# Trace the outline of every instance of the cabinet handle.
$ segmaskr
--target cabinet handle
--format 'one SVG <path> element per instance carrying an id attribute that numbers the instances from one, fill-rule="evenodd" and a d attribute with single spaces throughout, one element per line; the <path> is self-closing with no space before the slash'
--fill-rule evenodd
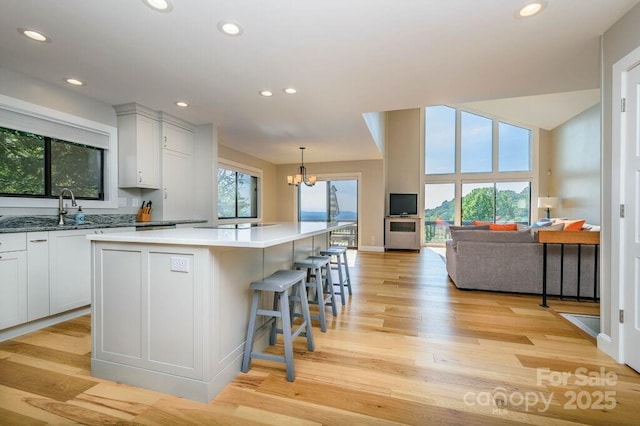
<path id="1" fill-rule="evenodd" d="M 45 239 L 37 239 L 35 240 L 30 240 L 31 243 L 37 243 L 46 242 L 49 240 Z"/>
<path id="2" fill-rule="evenodd" d="M 167 188 L 164 188 L 164 199 L 167 199 Z"/>
<path id="3" fill-rule="evenodd" d="M 163 137 L 164 141 L 164 146 L 166 149 L 167 145 L 167 136 L 165 136 Z"/>
<path id="4" fill-rule="evenodd" d="M 142 183 L 142 171 L 139 171 L 138 174 L 139 174 L 138 183 Z"/>
<path id="5" fill-rule="evenodd" d="M 105 233 L 101 230 L 95 230 L 94 233 L 97 234 L 102 234 Z"/>

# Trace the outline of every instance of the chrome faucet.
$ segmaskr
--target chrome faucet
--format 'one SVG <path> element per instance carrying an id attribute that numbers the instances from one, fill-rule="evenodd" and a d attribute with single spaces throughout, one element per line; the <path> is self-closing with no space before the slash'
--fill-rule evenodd
<path id="1" fill-rule="evenodd" d="M 67 213 L 68 213 L 65 206 L 63 206 L 63 199 L 65 192 L 69 194 L 71 198 L 72 202 L 72 206 L 77 206 L 73 192 L 69 189 L 65 187 L 60 192 L 59 199 L 59 203 L 58 214 L 59 218 L 58 225 L 65 225 L 64 218 Z"/>

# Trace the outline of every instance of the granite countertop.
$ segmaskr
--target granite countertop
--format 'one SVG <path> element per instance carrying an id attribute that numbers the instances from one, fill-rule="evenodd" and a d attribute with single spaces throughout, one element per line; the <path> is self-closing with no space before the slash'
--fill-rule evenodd
<path id="1" fill-rule="evenodd" d="M 192 224 L 206 223 L 206 220 L 185 220 L 163 221 L 136 222 L 136 215 L 132 214 L 107 214 L 103 215 L 86 215 L 84 224 L 76 224 L 72 216 L 65 218 L 65 225 L 58 225 L 58 216 L 0 216 L 0 233 L 36 232 L 41 231 L 53 231 L 83 229 L 116 228 L 121 227 L 139 227 L 172 226 L 178 224 Z"/>
<path id="2" fill-rule="evenodd" d="M 279 244 L 298 240 L 306 237 L 323 234 L 352 225 L 354 222 L 283 222 L 245 228 L 234 228 L 204 226 L 199 227 L 136 232 L 126 232 L 105 234 L 87 235 L 88 240 L 97 241 L 124 242 L 148 244 L 185 245 L 197 246 L 220 247 L 266 248 Z"/>

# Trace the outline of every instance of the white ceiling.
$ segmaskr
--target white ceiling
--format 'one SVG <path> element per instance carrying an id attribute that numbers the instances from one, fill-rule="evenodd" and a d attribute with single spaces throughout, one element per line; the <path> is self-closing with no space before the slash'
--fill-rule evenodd
<path id="1" fill-rule="evenodd" d="M 172 114 L 196 124 L 213 123 L 219 127 L 220 143 L 278 164 L 299 162 L 299 146 L 306 146 L 306 162 L 381 158 L 361 113 L 409 108 L 441 103 L 454 104 L 594 89 L 599 88 L 599 36 L 640 0 L 547 0 L 548 5 L 542 14 L 529 19 L 516 19 L 513 14 L 524 1 L 500 0 L 174 0 L 171 13 L 154 12 L 140 0 L 1 0 L 0 5 L 0 66 L 62 86 L 65 77 L 74 76 L 87 82 L 87 86 L 70 89 L 113 105 L 134 102 Z M 51 36 L 53 42 L 39 45 L 19 35 L 17 27 L 31 27 Z M 225 36 L 216 29 L 218 21 L 231 18 L 245 29 L 240 37 Z M 178 109 L 173 103 L 181 98 L 192 105 L 187 109 Z M 274 91 L 274 97 L 264 98 L 257 93 L 266 87 Z M 292 97 L 281 92 L 289 85 L 300 91 Z M 528 114 L 517 120 L 526 122 L 535 112 L 528 102 Z M 555 125 L 542 117 L 540 127 Z M 570 111 L 567 119 L 581 111 Z"/>

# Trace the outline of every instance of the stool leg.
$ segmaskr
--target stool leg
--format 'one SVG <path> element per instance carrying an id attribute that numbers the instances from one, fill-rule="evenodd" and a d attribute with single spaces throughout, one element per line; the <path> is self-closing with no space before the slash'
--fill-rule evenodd
<path id="1" fill-rule="evenodd" d="M 269 340 L 269 345 L 275 345 L 277 338 L 277 318 L 270 318 L 269 321 L 272 321 L 270 329 Z M 279 300 L 282 294 L 275 292 L 273 295 L 273 299 L 272 310 L 276 311 L 278 310 Z"/>
<path id="2" fill-rule="evenodd" d="M 327 289 L 326 293 L 328 293 L 328 299 L 331 303 L 332 313 L 334 317 L 337 316 L 337 311 L 334 294 L 334 288 L 332 280 L 331 269 L 330 263 L 327 263 L 325 267 L 326 269 L 326 276 L 324 281 Z M 323 281 L 322 276 L 321 277 L 321 281 Z"/>
<path id="3" fill-rule="evenodd" d="M 347 258 L 347 253 L 346 249 L 343 255 L 343 262 L 345 270 L 346 276 L 346 282 L 348 289 L 349 295 L 352 295 L 352 290 L 350 276 L 348 263 Z"/>
<path id="4" fill-rule="evenodd" d="M 337 260 L 337 264 L 338 276 L 339 280 L 338 284 L 340 291 L 339 293 L 341 297 L 341 301 L 343 306 L 346 304 L 345 283 L 343 275 L 343 273 L 340 254 L 339 256 L 339 254 L 335 256 Z"/>
<path id="5" fill-rule="evenodd" d="M 244 374 L 248 371 L 250 364 L 251 360 L 251 356 L 253 348 L 253 344 L 256 325 L 255 323 L 256 321 L 260 292 L 254 289 L 253 293 L 252 302 L 249 321 L 247 335 L 247 339 L 245 344 L 245 348 L 241 370 Z"/>
<path id="6" fill-rule="evenodd" d="M 307 297 L 306 290 L 306 285 L 303 279 L 298 285 L 300 302 L 303 320 L 306 324 L 305 330 L 305 334 L 307 341 L 307 347 L 309 351 L 314 351 L 315 347 L 313 338 L 312 333 L 312 326 L 310 314 Z"/>
<path id="7" fill-rule="evenodd" d="M 321 267 L 318 267 L 316 271 L 315 284 L 316 294 L 318 297 L 318 301 L 319 317 L 321 325 L 321 331 L 325 333 L 327 328 L 326 325 L 326 321 L 324 305 L 325 302 L 324 297 L 324 291 L 323 289 L 324 285 L 321 271 Z"/>
<path id="8" fill-rule="evenodd" d="M 292 335 L 290 319 L 289 302 L 285 293 L 277 293 L 280 300 L 280 310 L 282 325 L 282 329 L 284 341 L 284 356 L 287 374 L 287 381 L 292 382 L 295 378 L 294 364 L 293 359 Z"/>

